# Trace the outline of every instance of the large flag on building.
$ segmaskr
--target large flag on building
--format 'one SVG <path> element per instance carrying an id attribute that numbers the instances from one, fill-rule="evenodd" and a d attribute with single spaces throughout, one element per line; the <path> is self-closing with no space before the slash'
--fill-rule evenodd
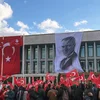
<path id="1" fill-rule="evenodd" d="M 80 32 L 75 33 L 75 32 L 73 33 L 65 33 L 55 34 L 55 38 L 56 50 L 55 67 L 55 72 L 59 72 L 66 73 L 72 71 L 74 69 L 75 69 L 79 72 L 83 72 L 82 68 L 79 61 L 79 53 L 82 37 L 82 33 Z"/>
<path id="2" fill-rule="evenodd" d="M 13 36 L 11 37 L 0 37 L 0 75 L 2 72 L 2 75 L 9 75 L 16 74 L 20 72 L 20 46 L 24 45 L 23 44 L 23 37 L 21 36 Z"/>

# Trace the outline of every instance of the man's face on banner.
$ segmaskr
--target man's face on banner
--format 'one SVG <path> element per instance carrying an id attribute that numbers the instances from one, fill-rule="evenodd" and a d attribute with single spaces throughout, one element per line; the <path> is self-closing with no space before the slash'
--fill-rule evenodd
<path id="1" fill-rule="evenodd" d="M 62 51 L 64 55 L 68 57 L 72 52 L 74 52 L 75 45 L 75 41 L 74 41 L 72 37 L 72 39 L 68 38 L 64 39 L 62 41 Z"/>

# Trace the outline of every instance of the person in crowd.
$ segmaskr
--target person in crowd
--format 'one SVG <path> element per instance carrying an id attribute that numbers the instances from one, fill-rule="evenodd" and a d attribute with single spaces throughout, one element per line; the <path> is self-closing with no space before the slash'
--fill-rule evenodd
<path id="1" fill-rule="evenodd" d="M 14 92 L 9 85 L 8 87 L 7 85 L 7 90 L 5 94 L 5 100 L 14 100 L 15 93 Z"/>
<path id="2" fill-rule="evenodd" d="M 38 89 L 38 100 L 44 100 L 45 98 L 45 92 L 41 84 L 40 86 L 39 84 Z"/>
<path id="3" fill-rule="evenodd" d="M 16 85 L 15 84 L 13 90 L 15 94 L 14 99 L 15 100 L 17 100 L 17 98 L 18 86 Z"/>
<path id="4" fill-rule="evenodd" d="M 86 86 L 84 93 L 83 97 L 84 95 L 84 100 L 94 100 L 94 98 L 92 97 L 94 97 L 92 89 L 92 84 L 89 84 L 89 82 Z"/>
<path id="5" fill-rule="evenodd" d="M 100 100 L 100 88 L 98 88 L 97 93 L 97 100 Z"/>
<path id="6" fill-rule="evenodd" d="M 97 88 L 95 84 L 92 85 L 93 96 L 93 100 L 97 100 Z"/>
<path id="7" fill-rule="evenodd" d="M 3 94 L 5 90 L 5 88 L 3 86 L 2 89 L 0 91 L 0 100 L 4 100 L 4 94 Z"/>
<path id="8" fill-rule="evenodd" d="M 58 91 L 53 87 L 51 85 L 51 89 L 48 91 L 47 95 L 49 99 L 50 100 L 57 100 L 57 95 Z"/>
<path id="9" fill-rule="evenodd" d="M 48 84 L 48 85 L 45 92 L 45 100 L 49 100 L 48 96 L 47 95 L 48 91 L 51 90 L 51 84 Z"/>
<path id="10" fill-rule="evenodd" d="M 23 86 L 20 86 L 19 88 L 16 96 L 17 100 L 23 100 L 23 96 L 25 89 Z"/>
<path id="11" fill-rule="evenodd" d="M 28 92 L 29 94 L 30 100 L 38 100 L 38 95 L 34 86 L 30 88 Z"/>
<path id="12" fill-rule="evenodd" d="M 71 88 L 71 95 L 70 93 L 71 97 L 70 95 L 71 100 L 75 100 L 75 93 L 77 86 L 76 85 L 72 85 Z"/>
<path id="13" fill-rule="evenodd" d="M 23 100 L 27 100 L 28 98 L 28 92 L 25 86 L 25 90 L 23 94 Z"/>
<path id="14" fill-rule="evenodd" d="M 61 86 L 56 88 L 58 92 L 57 96 L 57 100 L 63 100 L 63 88 Z"/>
<path id="15" fill-rule="evenodd" d="M 75 91 L 74 98 L 74 100 L 83 100 L 83 91 L 80 85 L 78 86 L 77 87 Z"/>
<path id="16" fill-rule="evenodd" d="M 70 100 L 70 93 L 68 88 L 63 84 L 61 86 L 63 90 L 62 100 Z"/>

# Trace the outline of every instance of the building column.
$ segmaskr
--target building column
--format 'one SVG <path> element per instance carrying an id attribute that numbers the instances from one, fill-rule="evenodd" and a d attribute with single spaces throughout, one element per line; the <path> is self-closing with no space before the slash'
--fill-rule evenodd
<path id="1" fill-rule="evenodd" d="M 55 63 L 54 65 L 55 61 L 54 63 L 55 55 L 55 47 L 53 43 L 52 47 L 53 45 L 53 67 L 52 65 L 53 69 L 52 67 L 52 72 L 55 73 Z"/>
<path id="2" fill-rule="evenodd" d="M 33 69 L 32 68 L 33 64 L 32 63 L 32 58 L 33 54 L 32 50 L 32 46 L 30 46 L 30 64 L 29 73 L 32 73 Z"/>
<path id="3" fill-rule="evenodd" d="M 94 41 L 94 72 L 97 72 L 97 68 L 96 65 L 97 67 L 96 62 L 96 45 Z"/>
<path id="4" fill-rule="evenodd" d="M 47 64 L 48 54 L 47 45 L 45 45 L 45 73 L 49 72 L 48 71 L 48 62 Z"/>
<path id="5" fill-rule="evenodd" d="M 86 65 L 86 72 L 88 72 L 88 60 L 87 55 L 88 57 L 87 48 L 87 41 L 85 44 L 85 53 Z"/>
<path id="6" fill-rule="evenodd" d="M 37 69 L 37 73 L 40 73 L 40 48 L 38 44 L 37 47 L 38 54 L 36 55 L 38 55 L 37 60 L 37 64 L 38 68 Z"/>
<path id="7" fill-rule="evenodd" d="M 22 63 L 21 74 L 23 74 L 23 66 L 24 68 L 24 75 L 26 71 L 26 49 L 24 44 L 23 46 L 25 47 L 22 47 Z M 23 64 L 24 62 L 24 66 Z M 24 49 L 25 50 L 23 50 L 23 49 Z M 24 54 L 23 52 L 24 51 Z M 24 58 L 23 59 L 23 57 L 24 57 Z M 23 60 L 24 60 L 24 61 L 23 62 Z"/>
<path id="8" fill-rule="evenodd" d="M 29 75 L 28 79 L 28 83 L 31 83 L 31 77 Z"/>

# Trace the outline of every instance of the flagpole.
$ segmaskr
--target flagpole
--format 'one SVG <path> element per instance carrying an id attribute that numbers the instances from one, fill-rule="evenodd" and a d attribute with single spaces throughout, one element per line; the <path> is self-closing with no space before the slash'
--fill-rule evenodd
<path id="1" fill-rule="evenodd" d="M 2 49 L 2 57 L 1 68 L 1 76 L 3 76 L 3 47 Z"/>
<path id="2" fill-rule="evenodd" d="M 22 73 L 24 78 L 24 67 L 25 63 L 24 58 L 24 48 L 25 50 L 24 41 L 25 41 L 24 38 L 25 38 L 24 35 L 23 33 L 23 43 L 22 56 Z"/>
<path id="3" fill-rule="evenodd" d="M 2 54 L 1 65 L 1 76 L 3 76 L 3 64 L 4 66 L 3 62 L 4 50 L 3 46 L 2 48 Z M 4 41 L 4 36 L 3 39 Z"/>

